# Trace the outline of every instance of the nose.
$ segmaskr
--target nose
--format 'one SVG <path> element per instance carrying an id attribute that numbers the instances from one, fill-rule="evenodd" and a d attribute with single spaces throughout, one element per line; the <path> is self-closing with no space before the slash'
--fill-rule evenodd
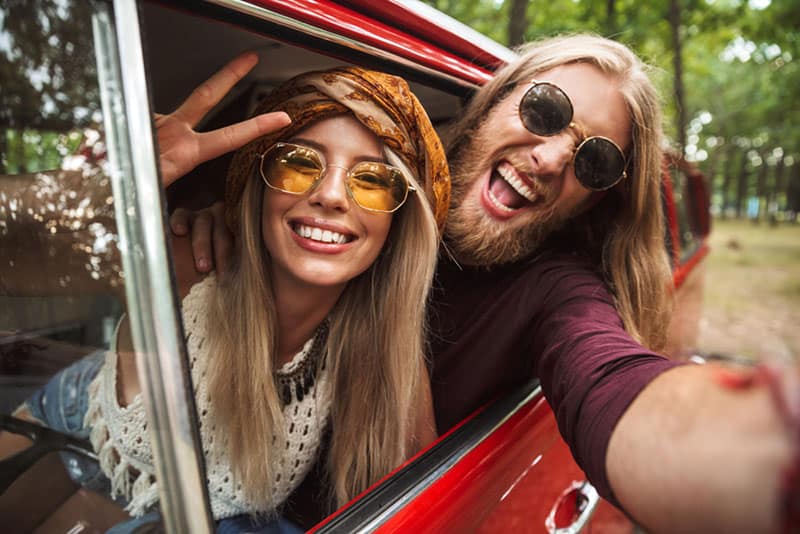
<path id="1" fill-rule="evenodd" d="M 576 146 L 574 137 L 565 132 L 553 136 L 545 137 L 537 136 L 537 141 L 530 152 L 535 166 L 534 171 L 539 177 L 557 177 L 561 175 L 566 167 L 571 161 Z"/>
<path id="2" fill-rule="evenodd" d="M 345 212 L 350 208 L 349 200 L 345 185 L 347 176 L 348 169 L 337 165 L 329 165 L 323 170 L 323 174 L 310 193 L 308 201 L 313 205 L 317 205 L 327 209 Z"/>

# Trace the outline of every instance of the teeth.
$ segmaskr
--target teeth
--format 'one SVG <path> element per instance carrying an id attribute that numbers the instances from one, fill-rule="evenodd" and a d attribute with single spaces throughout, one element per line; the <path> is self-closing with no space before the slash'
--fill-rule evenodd
<path id="1" fill-rule="evenodd" d="M 324 230 L 320 228 L 303 225 L 295 225 L 293 228 L 294 232 L 302 237 L 316 241 L 327 243 L 345 244 L 348 240 L 346 236 L 342 234 L 328 230 Z"/>
<path id="2" fill-rule="evenodd" d="M 504 211 L 510 213 L 515 211 L 515 210 L 506 206 L 499 201 L 489 189 L 487 192 L 490 199 L 495 207 L 501 211 Z"/>
<path id="3" fill-rule="evenodd" d="M 529 186 L 520 179 L 509 165 L 502 165 L 496 169 L 498 174 L 518 193 L 529 201 L 531 202 L 535 202 L 538 196 L 533 192 Z"/>

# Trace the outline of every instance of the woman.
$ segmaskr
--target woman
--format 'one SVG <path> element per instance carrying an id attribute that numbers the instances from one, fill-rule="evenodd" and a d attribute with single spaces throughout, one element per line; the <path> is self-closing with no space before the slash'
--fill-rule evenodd
<path id="1" fill-rule="evenodd" d="M 316 457 L 323 434 L 331 432 L 327 465 L 333 499 L 342 505 L 436 437 L 423 351 L 425 302 L 436 260 L 438 230 L 448 205 L 449 177 L 441 145 L 422 108 L 402 79 L 353 67 L 302 75 L 283 84 L 259 106 L 258 112 L 285 112 L 292 120 L 288 126 L 250 142 L 235 154 L 226 182 L 229 228 L 238 236 L 235 266 L 223 275 L 202 279 L 194 271 L 189 242 L 178 238 L 173 245 L 214 518 L 229 527 L 245 515 L 274 515 L 287 495 L 299 484 Z M 90 387 L 86 420 L 103 472 L 111 479 L 112 494 L 121 495 L 134 516 L 146 514 L 157 503 L 157 491 L 127 321 L 122 322 L 114 347 Z M 200 117 L 197 92 L 175 114 L 157 119 L 165 186 L 197 164 L 199 158 L 179 148 L 191 132 L 192 117 Z M 46 420 L 41 394 L 26 405 L 34 419 Z M 223 93 L 242 75 L 214 86 L 220 75 L 208 82 Z M 186 128 L 176 127 L 176 115 L 185 117 Z M 240 526 L 254 528 L 247 519 Z"/>

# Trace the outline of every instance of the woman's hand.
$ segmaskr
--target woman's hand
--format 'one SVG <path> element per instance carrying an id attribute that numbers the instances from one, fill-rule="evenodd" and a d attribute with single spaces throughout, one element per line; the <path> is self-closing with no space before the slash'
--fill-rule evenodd
<path id="1" fill-rule="evenodd" d="M 237 57 L 192 92 L 176 111 L 168 115 L 156 114 L 155 118 L 160 154 L 160 162 L 163 185 L 167 187 L 201 163 L 238 148 L 256 138 L 284 127 L 290 123 L 289 116 L 282 112 L 267 113 L 214 131 L 199 133 L 193 129 L 199 122 L 230 90 L 239 81 L 258 63 L 258 56 L 253 52 L 248 52 Z"/>

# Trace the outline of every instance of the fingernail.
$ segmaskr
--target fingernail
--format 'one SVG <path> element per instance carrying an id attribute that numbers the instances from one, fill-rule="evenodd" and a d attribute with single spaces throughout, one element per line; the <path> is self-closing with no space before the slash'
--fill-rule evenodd
<path id="1" fill-rule="evenodd" d="M 209 261 L 206 259 L 199 259 L 197 263 L 198 263 L 198 269 L 203 272 L 206 271 L 210 268 Z"/>
<path id="2" fill-rule="evenodd" d="M 278 118 L 286 125 L 290 124 L 292 121 L 290 116 L 285 112 L 277 112 Z"/>

